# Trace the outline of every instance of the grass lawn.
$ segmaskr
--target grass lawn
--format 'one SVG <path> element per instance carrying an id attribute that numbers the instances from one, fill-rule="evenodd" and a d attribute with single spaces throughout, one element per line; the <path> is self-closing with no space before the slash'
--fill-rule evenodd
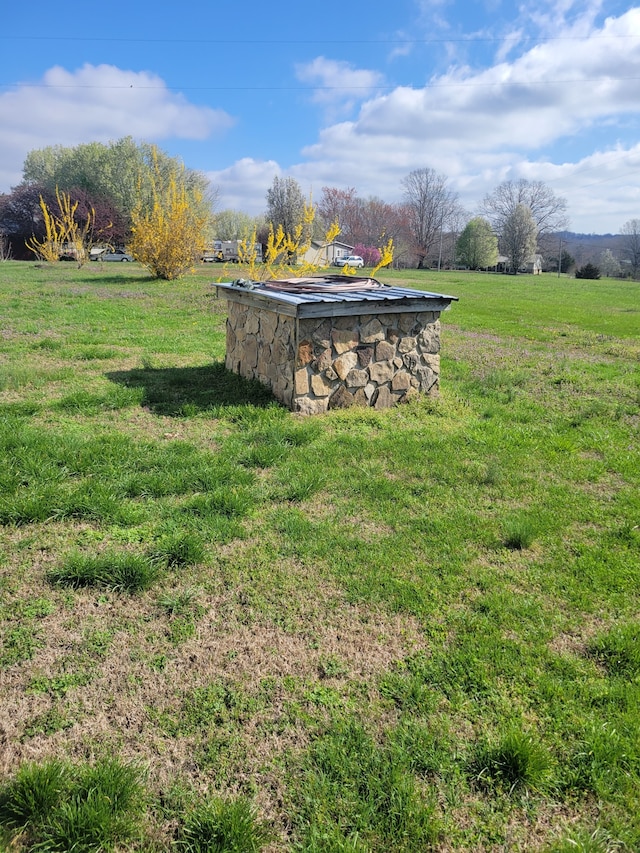
<path id="1" fill-rule="evenodd" d="M 376 853 L 431 851 L 539 851 L 599 853 L 640 848 L 640 286 L 637 282 L 423 271 L 381 273 L 381 280 L 459 296 L 443 317 L 441 395 L 384 411 L 353 409 L 303 419 L 280 408 L 261 386 L 224 371 L 225 304 L 210 285 L 220 269 L 204 266 L 180 282 L 154 282 L 137 264 L 72 266 L 3 262 L 0 273 L 0 850 L 285 851 Z"/>

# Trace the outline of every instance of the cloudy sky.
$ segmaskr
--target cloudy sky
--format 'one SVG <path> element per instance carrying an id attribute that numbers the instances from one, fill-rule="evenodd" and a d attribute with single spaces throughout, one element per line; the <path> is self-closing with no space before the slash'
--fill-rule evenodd
<path id="1" fill-rule="evenodd" d="M 390 3 L 326 0 L 321 4 L 186 1 L 169 4 L 115 0 L 99 8 L 71 0 L 62 6 L 37 0 L 27 4 L 11 3 L 3 12 L 0 33 L 0 193 L 19 183 L 24 158 L 30 150 L 52 145 L 114 140 L 127 135 L 150 142 L 207 174 L 220 193 L 219 205 L 257 214 L 265 209 L 265 194 L 275 175 L 296 177 L 304 192 L 319 198 L 323 186 L 354 187 L 361 197 L 377 196 L 391 203 L 402 199 L 402 180 L 411 170 L 428 167 L 446 176 L 471 214 L 485 195 L 506 179 L 542 180 L 568 201 L 572 230 L 589 233 L 617 233 L 627 220 L 640 217 L 640 7 L 607 0 L 396 0 Z"/>

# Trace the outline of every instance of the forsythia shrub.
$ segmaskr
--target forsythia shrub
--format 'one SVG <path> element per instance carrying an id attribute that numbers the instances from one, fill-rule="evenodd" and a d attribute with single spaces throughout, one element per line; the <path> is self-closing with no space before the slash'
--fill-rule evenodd
<path id="1" fill-rule="evenodd" d="M 253 281 L 283 279 L 291 276 L 300 277 L 309 276 L 316 272 L 320 264 L 318 257 L 314 260 L 305 260 L 300 263 L 300 258 L 306 256 L 311 244 L 312 227 L 316 210 L 310 201 L 305 203 L 303 218 L 292 234 L 288 236 L 280 224 L 275 230 L 271 224 L 262 264 L 258 261 L 256 247 L 256 234 L 255 229 L 249 240 L 242 241 L 239 250 L 239 260 L 245 267 L 247 277 Z M 393 257 L 393 242 L 391 238 L 385 246 L 378 249 L 379 261 L 371 273 L 372 278 L 380 268 L 391 264 Z M 340 227 L 337 221 L 333 221 L 325 235 L 325 243 L 332 243 L 340 233 Z M 355 274 L 356 269 L 346 266 L 339 273 L 346 276 Z M 228 266 L 225 266 L 221 280 L 233 273 Z"/>
<path id="2" fill-rule="evenodd" d="M 26 246 L 45 262 L 57 262 L 64 253 L 72 254 L 81 266 L 87 258 L 87 244 L 95 215 L 92 210 L 88 215 L 84 225 L 80 225 L 76 220 L 75 216 L 79 203 L 71 201 L 70 195 L 64 192 L 60 193 L 56 186 L 56 197 L 58 205 L 58 213 L 50 211 L 41 195 L 40 202 L 45 228 L 45 238 L 40 241 L 34 235 L 26 242 Z"/>
<path id="3" fill-rule="evenodd" d="M 133 212 L 132 239 L 130 250 L 133 256 L 151 271 L 155 277 L 170 280 L 178 278 L 195 265 L 205 248 L 205 231 L 208 219 L 201 205 L 202 198 L 196 191 L 187 189 L 179 169 L 173 169 L 168 176 L 162 175 L 156 158 L 153 171 L 152 200 L 145 209 L 141 202 Z"/>

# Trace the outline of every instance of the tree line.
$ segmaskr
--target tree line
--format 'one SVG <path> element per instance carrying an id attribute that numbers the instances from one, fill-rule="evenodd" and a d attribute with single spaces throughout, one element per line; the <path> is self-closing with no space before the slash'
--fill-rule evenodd
<path id="1" fill-rule="evenodd" d="M 395 265 L 421 268 L 462 266 L 474 269 L 500 268 L 517 274 L 538 254 L 544 257 L 548 268 L 566 271 L 573 259 L 558 246 L 557 234 L 568 228 L 567 202 L 541 181 L 504 181 L 486 196 L 475 213 L 465 210 L 447 177 L 430 168 L 415 169 L 401 180 L 401 202 L 389 203 L 375 196 L 361 198 L 355 188 L 323 187 L 311 220 L 308 215 L 310 203 L 295 178 L 275 177 L 265 197 L 265 214 L 253 218 L 238 210 L 217 210 L 217 193 L 202 173 L 185 166 L 156 147 L 127 137 L 108 144 L 94 142 L 71 147 L 53 146 L 29 152 L 24 162 L 22 182 L 0 198 L 0 257 L 32 258 L 38 246 L 52 240 L 47 231 L 47 217 L 62 228 L 64 207 L 88 242 L 130 247 L 135 256 L 161 277 L 176 277 L 193 264 L 213 240 L 255 239 L 266 244 L 270 233 L 280 230 L 287 239 L 304 228 L 312 231 L 307 236 L 320 242 L 330 229 L 340 229 L 338 238 L 373 266 L 379 258 L 379 247 L 393 240 Z M 633 219 L 622 226 L 624 258 L 602 257 L 603 273 L 613 275 L 622 262 L 635 278 L 640 271 L 640 219 Z"/>

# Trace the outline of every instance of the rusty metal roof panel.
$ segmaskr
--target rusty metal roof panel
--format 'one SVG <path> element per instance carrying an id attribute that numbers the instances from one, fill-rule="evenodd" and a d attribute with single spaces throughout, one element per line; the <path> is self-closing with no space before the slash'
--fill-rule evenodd
<path id="1" fill-rule="evenodd" d="M 255 305 L 301 317 L 364 313 L 387 312 L 393 313 L 413 310 L 436 311 L 446 310 L 452 301 L 457 301 L 457 297 L 448 295 L 383 284 L 373 279 L 355 279 L 330 275 L 316 278 L 294 279 L 266 282 L 249 282 L 241 280 L 213 284 L 228 298 L 250 305 Z"/>

